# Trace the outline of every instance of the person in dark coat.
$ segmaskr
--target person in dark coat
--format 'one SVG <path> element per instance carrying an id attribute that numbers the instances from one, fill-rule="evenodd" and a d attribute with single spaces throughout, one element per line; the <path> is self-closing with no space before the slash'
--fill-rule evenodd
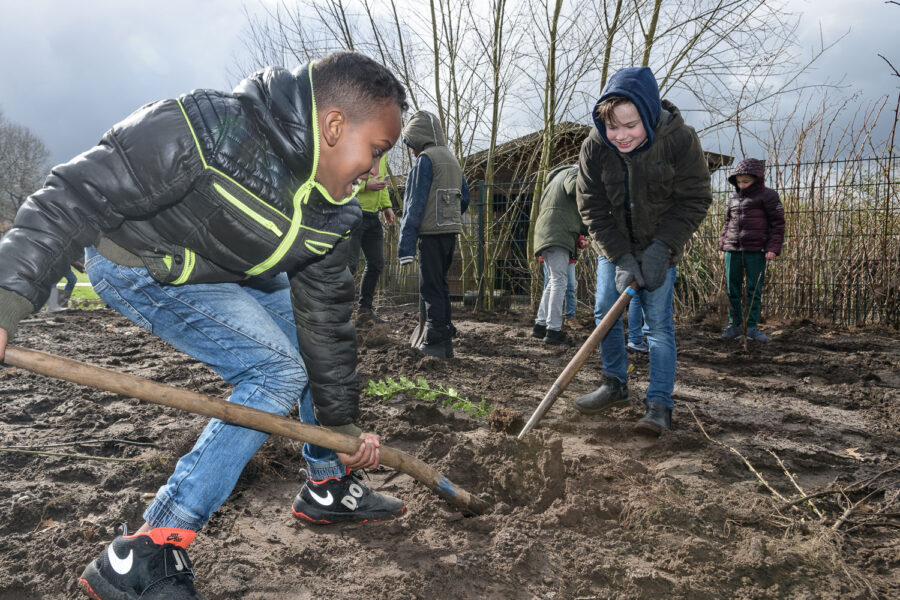
<path id="1" fill-rule="evenodd" d="M 654 436 L 671 428 L 672 401 L 677 359 L 673 314 L 673 294 L 677 263 L 686 245 L 705 217 L 712 199 L 708 166 L 696 132 L 686 124 L 677 106 L 660 98 L 658 85 L 652 72 L 648 67 L 629 67 L 612 75 L 593 110 L 594 127 L 581 147 L 577 185 L 577 203 L 598 254 L 595 318 L 599 322 L 630 285 L 636 281 L 646 323 L 650 365 L 644 417 L 636 424 L 636 431 Z M 628 403 L 628 359 L 621 317 L 600 344 L 604 381 L 597 390 L 574 400 L 575 408 L 585 414 L 595 415 Z"/>
<path id="2" fill-rule="evenodd" d="M 448 274 L 454 255 L 458 235 L 462 232 L 462 215 L 466 213 L 470 200 L 470 191 L 458 161 L 449 148 L 438 117 L 427 111 L 421 110 L 413 114 L 401 132 L 403 141 L 417 158 L 407 177 L 398 245 L 398 258 L 401 266 L 411 264 L 418 248 L 419 270 L 419 292 L 424 304 L 427 325 L 424 338 L 418 349 L 425 354 L 443 360 L 453 357 L 453 338 L 455 334 L 452 318 Z"/>
<path id="3" fill-rule="evenodd" d="M 740 337 L 744 331 L 742 324 L 746 324 L 746 336 L 754 341 L 766 342 L 770 339 L 758 328 L 761 312 L 761 300 L 767 262 L 778 256 L 781 252 L 785 227 L 784 209 L 777 192 L 765 186 L 764 163 L 758 159 L 746 158 L 738 163 L 727 179 L 734 187 L 727 201 L 724 226 L 719 239 L 719 250 L 724 252 L 725 268 L 730 304 L 728 326 L 723 329 L 722 339 L 732 339 Z M 746 303 L 742 291 L 746 280 Z"/>
<path id="4" fill-rule="evenodd" d="M 291 505 L 294 516 L 315 523 L 382 520 L 404 512 L 402 501 L 366 488 L 356 470 L 379 466 L 379 437 L 356 426 L 359 410 L 356 336 L 352 318 L 354 284 L 347 266 L 347 239 L 363 215 L 354 194 L 365 177 L 376 175 L 379 158 L 393 146 L 400 134 L 407 93 L 393 74 L 373 60 L 354 52 L 338 52 L 293 70 L 270 66 L 242 80 L 232 92 L 201 90 L 148 104 L 108 130 L 98 145 L 52 171 L 43 188 L 32 194 L 18 211 L 12 228 L 0 241 L 0 360 L 20 320 L 44 304 L 50 289 L 82 252 L 93 289 L 107 304 L 183 352 L 208 365 L 233 386 L 228 401 L 286 417 L 298 405 L 301 421 L 362 438 L 352 456 L 309 444 L 303 446 L 309 476 Z M 91 598 L 103 600 L 200 600 L 186 548 L 230 494 L 245 465 L 268 437 L 265 433 L 214 419 L 209 423 L 190 452 L 181 458 L 145 513 L 143 525 L 130 536 L 125 528 L 82 573 L 79 583 Z"/>

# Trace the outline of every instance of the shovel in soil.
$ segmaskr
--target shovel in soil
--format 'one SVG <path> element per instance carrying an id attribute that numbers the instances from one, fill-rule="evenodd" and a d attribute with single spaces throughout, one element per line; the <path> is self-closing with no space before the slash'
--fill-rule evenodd
<path id="1" fill-rule="evenodd" d="M 362 441 L 357 438 L 258 410 L 136 376 L 122 373 L 46 353 L 8 346 L 4 362 L 33 372 L 139 399 L 196 413 L 272 434 L 276 434 L 348 454 L 354 454 Z M 461 512 L 471 514 L 483 514 L 488 507 L 487 503 L 460 488 L 422 461 L 404 452 L 381 445 L 380 450 L 381 463 L 407 474 L 422 483 Z"/>
<path id="2" fill-rule="evenodd" d="M 605 337 L 614 324 L 624 312 L 638 287 L 637 283 L 633 282 L 620 296 L 562 372 L 558 377 L 516 439 L 521 440 L 538 422 L 568 385 L 581 368 L 591 354 Z"/>
<path id="3" fill-rule="evenodd" d="M 424 304 L 420 297 L 419 304 L 419 320 L 417 325 L 411 333 L 409 341 L 412 348 L 418 348 L 424 340 L 426 329 L 426 314 Z"/>

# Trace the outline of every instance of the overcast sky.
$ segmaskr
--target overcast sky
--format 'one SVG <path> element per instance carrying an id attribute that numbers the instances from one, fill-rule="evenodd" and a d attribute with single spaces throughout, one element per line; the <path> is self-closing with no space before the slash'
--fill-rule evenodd
<path id="1" fill-rule="evenodd" d="M 245 11 L 261 13 L 261 0 L 0 0 L 0 108 L 7 120 L 29 127 L 48 146 L 53 164 L 63 162 L 92 146 L 110 126 L 147 102 L 176 95 L 197 88 L 231 89 L 229 70 L 243 50 L 241 35 L 247 22 Z M 820 33 L 829 41 L 850 30 L 845 39 L 822 60 L 814 74 L 816 78 L 836 80 L 843 78 L 852 89 L 861 91 L 863 101 L 899 92 L 900 78 L 891 76 L 887 64 L 876 55 L 884 54 L 900 69 L 900 7 L 880 0 L 789 0 L 789 5 L 803 14 L 800 39 L 806 47 L 817 43 Z"/>

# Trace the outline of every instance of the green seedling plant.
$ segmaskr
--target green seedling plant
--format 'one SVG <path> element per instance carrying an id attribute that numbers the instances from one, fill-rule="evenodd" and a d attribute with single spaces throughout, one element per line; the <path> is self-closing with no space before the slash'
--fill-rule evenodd
<path id="1" fill-rule="evenodd" d="M 464 411 L 477 418 L 484 418 L 491 412 L 483 395 L 479 403 L 475 404 L 466 397 L 460 395 L 457 389 L 439 384 L 433 387 L 422 375 L 413 380 L 401 375 L 398 379 L 387 377 L 377 381 L 370 380 L 367 386 L 363 391 L 367 396 L 379 398 L 383 401 L 387 401 L 399 393 L 404 393 L 426 402 L 439 402 L 443 408 L 447 408 Z"/>

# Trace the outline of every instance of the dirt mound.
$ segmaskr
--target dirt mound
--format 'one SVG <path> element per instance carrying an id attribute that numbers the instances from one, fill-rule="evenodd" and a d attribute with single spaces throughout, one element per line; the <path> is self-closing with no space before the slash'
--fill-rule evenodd
<path id="1" fill-rule="evenodd" d="M 424 377 L 428 390 L 455 390 L 455 398 L 408 389 L 387 397 L 363 396 L 361 425 L 382 434 L 385 443 L 427 461 L 459 486 L 489 502 L 489 513 L 466 518 L 410 477 L 384 468 L 369 474 L 373 488 L 404 498 L 409 510 L 400 520 L 313 529 L 294 519 L 288 507 L 300 485 L 300 443 L 271 437 L 244 472 L 236 489 L 190 548 L 200 587 L 210 599 L 401 598 L 888 598 L 900 595 L 898 512 L 900 489 L 900 340 L 896 334 L 877 331 L 835 331 L 807 322 L 767 327 L 773 342 L 743 349 L 740 343 L 719 340 L 714 323 L 679 326 L 679 369 L 675 392 L 675 429 L 655 441 L 632 434 L 647 383 L 648 357 L 632 355 L 631 405 L 591 419 L 574 412 L 570 400 L 599 384 L 599 357 L 594 355 L 534 431 L 521 442 L 514 438 L 576 349 L 549 347 L 530 337 L 531 323 L 525 314 L 458 312 L 455 357 L 444 362 L 421 355 L 407 345 L 417 315 L 386 307 L 378 312 L 389 321 L 358 329 L 361 381 Z M 115 522 L 140 526 L 142 511 L 205 424 L 205 418 L 9 368 L 0 371 L 0 458 L 0 600 L 77 598 L 76 577 L 110 540 Z M 229 392 L 217 375 L 111 311 L 99 310 L 36 315 L 23 324 L 15 343 L 221 397 Z M 580 345 L 593 329 L 589 317 L 568 328 Z"/>

